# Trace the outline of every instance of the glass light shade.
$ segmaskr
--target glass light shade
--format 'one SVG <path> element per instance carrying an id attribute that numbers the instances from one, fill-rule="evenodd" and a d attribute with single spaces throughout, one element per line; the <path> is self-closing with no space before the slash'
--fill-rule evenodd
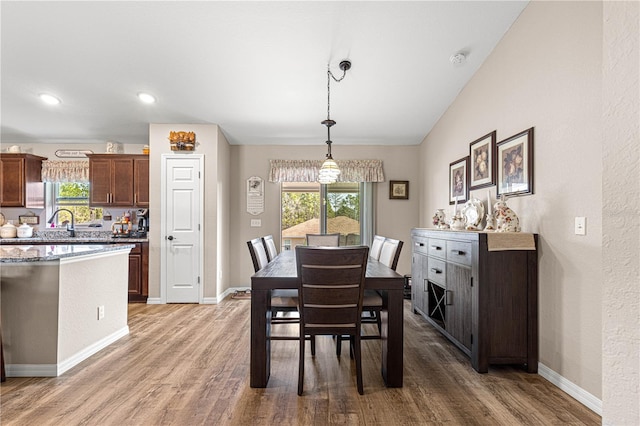
<path id="1" fill-rule="evenodd" d="M 339 168 L 333 158 L 329 156 L 324 162 L 319 172 L 319 177 L 318 181 L 323 184 L 335 183 L 340 172 Z"/>

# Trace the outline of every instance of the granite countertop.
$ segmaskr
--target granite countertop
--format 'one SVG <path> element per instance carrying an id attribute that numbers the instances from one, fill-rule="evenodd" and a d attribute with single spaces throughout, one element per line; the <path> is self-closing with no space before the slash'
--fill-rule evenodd
<path id="1" fill-rule="evenodd" d="M 129 250 L 135 246 L 132 244 L 61 244 L 57 245 L 3 245 L 0 249 L 0 263 L 13 263 L 36 262 L 49 261 L 78 256 L 95 254 L 112 251 L 125 250 Z"/>
<path id="2" fill-rule="evenodd" d="M 76 237 L 70 237 L 69 232 L 63 229 L 49 230 L 35 231 L 32 238 L 0 238 L 0 245 L 17 245 L 50 244 L 90 244 L 139 243 L 144 243 L 149 241 L 147 236 L 138 236 L 134 233 L 132 237 L 122 238 L 114 238 L 110 231 L 94 231 L 76 230 Z"/>

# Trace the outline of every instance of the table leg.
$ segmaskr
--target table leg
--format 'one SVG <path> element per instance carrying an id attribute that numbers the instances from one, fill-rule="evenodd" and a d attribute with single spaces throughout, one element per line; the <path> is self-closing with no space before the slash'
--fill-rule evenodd
<path id="1" fill-rule="evenodd" d="M 270 290 L 251 290 L 251 314 L 250 377 L 250 386 L 254 388 L 263 388 L 267 386 L 270 374 L 270 348 L 271 304 Z"/>
<path id="2" fill-rule="evenodd" d="M 383 309 L 381 313 L 382 327 L 381 333 L 382 343 L 382 374 L 387 387 L 403 387 L 403 302 L 404 298 L 402 289 L 397 290 L 390 290 L 383 292 L 383 305 L 388 309 Z"/>

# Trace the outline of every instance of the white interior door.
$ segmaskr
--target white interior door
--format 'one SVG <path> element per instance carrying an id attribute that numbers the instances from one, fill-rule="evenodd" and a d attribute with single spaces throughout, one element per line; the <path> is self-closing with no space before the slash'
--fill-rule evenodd
<path id="1" fill-rule="evenodd" d="M 175 156 L 165 155 L 163 159 L 163 177 L 165 185 L 162 207 L 163 229 L 163 281 L 166 292 L 166 303 L 197 303 L 201 302 L 202 295 L 200 275 L 201 271 L 201 225 L 203 200 L 201 182 L 202 156 Z"/>

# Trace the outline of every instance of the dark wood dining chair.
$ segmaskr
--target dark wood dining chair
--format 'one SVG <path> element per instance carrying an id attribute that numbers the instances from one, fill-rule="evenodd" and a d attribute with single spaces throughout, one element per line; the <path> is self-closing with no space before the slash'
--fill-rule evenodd
<path id="1" fill-rule="evenodd" d="M 272 316 L 271 325 L 284 324 L 294 324 L 299 322 L 299 316 L 287 316 L 287 313 L 298 311 L 298 305 L 297 290 L 273 290 L 271 293 L 271 306 Z M 257 272 L 262 269 L 268 264 L 270 260 L 267 253 L 267 247 L 263 237 L 258 237 L 247 242 L 249 250 L 254 267 L 254 271 Z M 297 340 L 298 336 L 287 336 L 271 335 L 270 340 Z M 315 342 L 312 342 L 312 348 L 315 352 Z M 282 312 L 281 316 L 277 315 Z"/>
<path id="2" fill-rule="evenodd" d="M 296 246 L 296 257 L 299 295 L 300 327 L 300 340 L 298 390 L 298 395 L 302 395 L 304 383 L 305 335 L 346 335 L 351 337 L 356 367 L 357 387 L 359 394 L 363 394 L 360 335 L 362 307 L 367 259 L 369 248 L 365 246 L 346 247 L 342 248 L 332 247 L 314 247 Z"/>
<path id="3" fill-rule="evenodd" d="M 369 253 L 370 257 L 376 260 L 379 260 L 381 250 L 385 240 L 385 237 L 379 235 L 375 235 L 373 239 Z"/>
<path id="4" fill-rule="evenodd" d="M 263 238 L 264 244 L 266 249 L 266 253 L 268 257 L 269 262 L 270 262 L 277 256 L 278 252 L 272 235 L 268 235 L 264 237 Z"/>
<path id="5" fill-rule="evenodd" d="M 375 290 L 365 290 L 363 301 L 363 312 L 368 314 L 361 319 L 363 324 L 375 323 L 377 326 L 378 334 L 367 334 L 362 336 L 362 340 L 381 339 L 381 321 L 380 314 L 383 304 L 382 296 Z M 384 240 L 379 248 L 379 257 L 378 261 L 384 264 L 394 271 L 396 270 L 403 243 L 402 241 L 395 239 L 380 237 Z M 336 341 L 336 355 L 340 357 L 341 351 L 341 342 L 346 339 L 343 336 Z M 374 238 L 374 243 L 376 243 L 376 236 Z"/>
<path id="6" fill-rule="evenodd" d="M 340 233 L 334 233 L 330 234 L 306 234 L 306 246 L 331 247 L 338 247 L 340 239 Z"/>

